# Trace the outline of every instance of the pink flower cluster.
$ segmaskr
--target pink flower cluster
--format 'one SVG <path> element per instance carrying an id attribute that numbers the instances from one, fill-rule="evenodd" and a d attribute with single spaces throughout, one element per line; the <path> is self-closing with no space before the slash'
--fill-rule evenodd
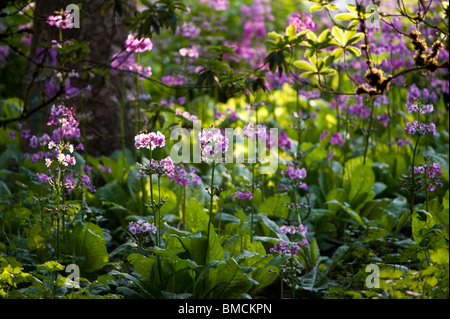
<path id="1" fill-rule="evenodd" d="M 157 147 L 161 147 L 165 146 L 165 137 L 162 133 L 158 131 L 157 133 L 151 132 L 147 134 L 148 133 L 142 133 L 135 136 L 135 147 L 138 149 L 142 148 L 146 148 L 150 150 L 154 150 Z"/>
<path id="2" fill-rule="evenodd" d="M 342 136 L 340 133 L 336 132 L 333 132 L 330 139 L 330 143 L 333 145 L 337 145 L 342 146 L 344 145 L 344 141 Z M 320 135 L 320 139 L 323 140 L 324 140 L 326 136 L 329 133 L 327 129 L 325 129 Z"/>
<path id="3" fill-rule="evenodd" d="M 142 233 L 151 233 L 155 234 L 157 231 L 157 229 L 153 222 L 152 224 L 151 224 L 142 220 L 138 220 L 137 222 L 133 221 L 130 222 L 128 228 L 129 232 L 133 235 L 138 235 Z"/>
<path id="4" fill-rule="evenodd" d="M 151 51 L 153 47 L 153 45 L 150 39 L 145 37 L 140 39 L 136 38 L 131 34 L 129 34 L 125 42 L 126 50 L 126 51 L 131 52 L 136 52 L 138 53 L 147 51 Z"/>
<path id="5" fill-rule="evenodd" d="M 436 186 L 443 187 L 443 183 L 441 182 L 440 178 L 442 174 L 442 168 L 443 167 L 438 164 L 434 163 L 430 165 L 424 164 L 417 166 L 419 167 L 414 167 L 414 174 L 421 175 L 425 178 L 426 178 L 426 186 L 430 192 L 435 190 Z"/>
<path id="6" fill-rule="evenodd" d="M 274 247 L 270 248 L 270 252 L 275 252 L 280 254 L 281 255 L 289 254 L 292 255 L 296 255 L 300 249 L 301 247 L 299 246 L 308 246 L 308 242 L 306 238 L 303 238 L 301 242 L 299 243 L 293 243 L 285 241 L 280 241 L 280 244 L 274 244 Z"/>
<path id="7" fill-rule="evenodd" d="M 266 126 L 262 124 L 257 124 L 255 127 L 255 124 L 250 122 L 251 123 L 246 124 L 243 129 L 242 132 L 244 136 L 252 140 L 257 140 L 255 139 L 262 140 L 266 140 L 268 136 L 267 133 L 267 128 Z"/>
<path id="8" fill-rule="evenodd" d="M 245 192 L 238 191 L 234 193 L 233 193 L 228 197 L 231 199 L 236 199 L 234 198 L 241 199 L 247 199 L 251 200 L 253 195 L 251 191 L 250 190 L 246 190 Z"/>
<path id="9" fill-rule="evenodd" d="M 307 227 L 301 224 L 297 227 L 293 226 L 288 226 L 284 225 L 280 227 L 280 232 L 284 234 L 288 234 L 293 235 L 297 233 L 302 236 L 301 242 L 288 242 L 283 240 L 278 244 L 274 244 L 274 247 L 270 248 L 270 252 L 276 252 L 282 255 L 289 254 L 295 255 L 300 250 L 301 246 L 308 246 L 308 241 L 306 237 L 307 231 Z"/>
<path id="10" fill-rule="evenodd" d="M 289 234 L 293 235 L 297 233 L 300 233 L 303 237 L 306 236 L 307 232 L 307 226 L 305 226 L 302 224 L 301 224 L 297 227 L 296 227 L 292 225 L 288 226 L 284 225 L 280 227 L 280 232 L 284 234 Z"/>
<path id="11" fill-rule="evenodd" d="M 140 77 L 140 79 L 149 78 L 152 74 L 152 70 L 150 66 L 145 67 L 139 64 L 135 63 L 134 58 L 132 54 L 127 52 L 121 52 L 114 54 L 112 58 L 111 65 L 114 70 L 119 70 L 132 73 L 138 74 Z M 112 74 L 115 75 L 115 73 Z"/>
<path id="12" fill-rule="evenodd" d="M 301 31 L 309 29 L 309 30 L 313 31 L 317 28 L 316 22 L 315 22 L 310 14 L 304 13 L 303 12 L 298 14 L 296 13 L 292 14 L 288 23 L 288 25 L 294 24 L 293 25 L 295 26 L 295 30 L 297 33 Z"/>
<path id="13" fill-rule="evenodd" d="M 195 175 L 196 170 L 193 166 L 189 168 L 189 174 L 184 168 L 182 165 L 178 165 L 175 169 L 175 171 L 173 175 L 169 176 L 169 181 L 174 182 L 179 185 L 185 186 L 189 186 L 192 181 L 193 186 L 197 186 L 201 183 L 201 179 L 196 173 Z"/>
<path id="14" fill-rule="evenodd" d="M 160 160 L 159 162 L 153 159 L 152 159 L 150 164 L 144 165 L 137 163 L 137 165 L 139 169 L 140 170 L 138 175 L 137 176 L 138 179 L 142 177 L 148 177 L 154 174 L 161 176 L 165 174 L 169 177 L 173 176 L 175 172 L 174 164 L 172 159 L 169 156 L 165 158 Z"/>
<path id="15" fill-rule="evenodd" d="M 433 122 L 424 124 L 425 123 L 421 123 L 417 120 L 416 120 L 411 123 L 412 122 L 408 122 L 405 127 L 405 132 L 411 135 L 417 134 L 422 135 L 429 133 L 436 135 L 436 127 L 434 123 Z"/>
<path id="16" fill-rule="evenodd" d="M 57 127 L 53 132 L 52 138 L 48 134 L 44 134 L 39 139 L 35 136 L 30 137 L 30 146 L 36 149 L 39 143 L 42 146 L 47 146 L 49 150 L 54 150 L 51 152 L 38 152 L 43 154 L 39 157 L 45 159 L 45 165 L 50 169 L 55 158 L 60 166 L 68 167 L 76 165 L 76 161 L 75 157 L 71 155 L 75 149 L 74 145 L 66 141 L 75 138 L 79 138 L 81 135 L 78 127 L 79 123 L 75 118 L 73 113 L 73 109 L 62 105 L 57 106 L 53 105 L 46 125 L 56 125 Z M 65 188 L 69 195 L 77 186 L 95 193 L 95 187 L 91 185 L 91 181 L 88 175 L 77 176 L 72 170 L 68 173 L 64 173 L 60 182 Z M 39 173 L 38 178 L 43 182 L 53 184 L 57 183 L 59 179 L 59 169 L 52 174 L 49 169 L 47 173 Z M 22 137 L 27 138 L 32 134 L 27 130 L 22 130 Z M 80 143 L 76 148 L 77 150 L 84 149 L 84 146 Z M 66 150 L 70 153 L 65 153 Z"/>
<path id="17" fill-rule="evenodd" d="M 200 3 L 204 3 L 206 2 L 208 3 L 208 7 L 213 8 L 217 11 L 223 11 L 228 9 L 229 7 L 229 0 L 199 0 Z"/>
<path id="18" fill-rule="evenodd" d="M 221 132 L 219 128 L 210 127 L 204 129 L 199 133 L 199 137 L 201 152 L 201 160 L 209 164 L 216 162 L 223 162 L 223 154 L 227 152 L 228 146 L 228 139 Z"/>
<path id="19" fill-rule="evenodd" d="M 408 134 L 413 135 L 417 133 L 419 135 L 423 135 L 429 133 L 436 135 L 436 127 L 433 122 L 427 123 L 422 123 L 418 120 L 407 123 L 405 127 L 405 132 Z M 406 109 L 408 113 L 417 112 L 417 110 L 420 114 L 424 114 L 432 112 L 434 108 L 432 104 L 424 104 L 420 102 L 418 104 L 414 103 L 415 104 L 407 104 Z"/>
<path id="20" fill-rule="evenodd" d="M 406 107 L 406 111 L 409 113 L 416 112 L 418 111 L 420 114 L 424 114 L 433 112 L 434 108 L 435 107 L 431 104 L 414 104 L 408 105 L 407 103 Z"/>
<path id="21" fill-rule="evenodd" d="M 195 115 L 190 114 L 188 111 L 181 111 L 180 109 L 176 109 L 175 111 L 175 115 L 180 115 L 184 118 L 193 122 L 193 123 L 197 123 L 199 120 L 197 116 Z"/>
<path id="22" fill-rule="evenodd" d="M 55 26 L 55 27 L 64 29 L 72 27 L 74 23 L 74 19 L 73 18 L 69 18 L 70 14 L 69 12 L 65 11 L 56 11 L 54 12 L 56 15 L 48 17 L 46 22 L 51 26 Z"/>

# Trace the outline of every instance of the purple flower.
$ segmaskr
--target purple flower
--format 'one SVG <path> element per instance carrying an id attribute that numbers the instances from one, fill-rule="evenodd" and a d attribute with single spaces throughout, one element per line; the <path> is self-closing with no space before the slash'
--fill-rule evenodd
<path id="1" fill-rule="evenodd" d="M 36 136 L 34 135 L 33 135 L 30 140 L 30 147 L 33 148 L 37 148 L 38 144 L 38 141 Z"/>
<path id="2" fill-rule="evenodd" d="M 162 169 L 163 173 L 167 175 L 168 176 L 170 176 L 174 175 L 174 164 L 172 159 L 169 156 L 164 159 L 161 160 L 159 164 Z"/>
<path id="3" fill-rule="evenodd" d="M 140 52 L 151 51 L 153 47 L 153 45 L 150 39 L 145 37 L 140 39 L 135 38 L 132 34 L 129 34 L 125 42 L 126 50 L 126 51 L 131 52 Z"/>
<path id="4" fill-rule="evenodd" d="M 38 175 L 39 180 L 40 180 L 45 183 L 46 183 L 50 180 L 52 179 L 44 173 L 41 173 L 39 174 Z"/>
<path id="5" fill-rule="evenodd" d="M 132 235 L 138 235 L 142 233 L 151 233 L 155 234 L 157 231 L 157 229 L 153 222 L 152 224 L 151 224 L 142 220 L 138 220 L 137 222 L 133 221 L 130 222 L 129 225 L 128 229 Z"/>
<path id="6" fill-rule="evenodd" d="M 330 138 L 330 143 L 334 145 L 339 144 L 337 145 L 342 146 L 344 145 L 344 141 L 340 133 L 336 132 L 335 131 L 332 135 L 331 140 Z"/>
<path id="7" fill-rule="evenodd" d="M 11 130 L 8 134 L 8 135 L 11 139 L 15 139 L 15 134 L 13 130 Z"/>
<path id="8" fill-rule="evenodd" d="M 292 14 L 288 23 L 288 25 L 294 24 L 296 33 L 300 32 L 301 31 L 309 29 L 309 30 L 313 31 L 315 30 L 317 26 L 315 22 L 310 14 L 304 13 L 303 12 L 299 14 L 296 13 Z"/>
<path id="9" fill-rule="evenodd" d="M 82 176 L 81 177 L 80 186 L 86 188 L 88 188 L 89 187 L 91 182 L 90 183 L 90 179 L 89 176 L 85 175 L 84 175 Z"/>
<path id="10" fill-rule="evenodd" d="M 230 199 L 238 198 L 239 199 L 247 199 L 251 200 L 252 198 L 252 192 L 250 190 L 246 190 L 246 192 L 242 192 L 238 191 L 234 193 L 229 196 Z"/>
<path id="11" fill-rule="evenodd" d="M 77 185 L 77 181 L 75 180 L 71 174 L 69 174 L 65 179 L 65 181 L 64 186 L 65 186 L 68 193 L 69 195 Z"/>
<path id="12" fill-rule="evenodd" d="M 138 149 L 142 148 L 146 148 L 152 150 L 153 150 L 157 147 L 161 147 L 165 146 L 165 137 L 162 133 L 158 131 L 157 133 L 151 132 L 147 134 L 146 133 L 142 133 L 135 136 L 135 147 Z"/>
<path id="13" fill-rule="evenodd" d="M 222 155 L 227 152 L 228 146 L 228 139 L 221 132 L 219 128 L 210 127 L 206 129 L 199 133 L 199 137 L 201 152 L 201 160 L 211 165 L 214 162 L 220 162 L 223 160 Z"/>
<path id="14" fill-rule="evenodd" d="M 21 137 L 27 139 L 31 137 L 31 133 L 30 130 L 22 130 L 21 133 Z"/>

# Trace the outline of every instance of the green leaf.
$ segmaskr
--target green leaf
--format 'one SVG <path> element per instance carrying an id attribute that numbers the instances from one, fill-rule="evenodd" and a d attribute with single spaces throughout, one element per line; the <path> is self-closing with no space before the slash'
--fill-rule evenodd
<path id="1" fill-rule="evenodd" d="M 349 20 L 353 20 L 358 19 L 358 15 L 353 13 L 342 13 L 335 15 L 335 17 L 333 18 L 346 21 Z"/>
<path id="2" fill-rule="evenodd" d="M 354 32 L 350 33 L 349 31 L 346 31 L 346 35 L 345 44 L 347 46 L 354 43 L 358 42 L 364 38 L 364 33 L 360 32 L 356 33 Z M 354 34 L 350 37 L 352 38 L 347 38 L 350 34 Z"/>
<path id="3" fill-rule="evenodd" d="M 331 33 L 333 37 L 339 44 L 343 45 L 345 44 L 344 39 L 344 32 L 341 28 L 337 26 L 333 26 Z"/>
<path id="4" fill-rule="evenodd" d="M 203 207 L 195 198 L 191 198 L 186 208 L 186 216 L 185 216 L 187 227 L 193 232 L 207 231 L 208 227 L 209 218 L 208 213 L 206 213 Z"/>
<path id="5" fill-rule="evenodd" d="M 323 8 L 324 7 L 320 4 L 314 4 L 310 9 L 310 11 L 311 13 L 322 10 Z"/>
<path id="6" fill-rule="evenodd" d="M 209 270 L 208 279 L 207 279 L 209 290 L 208 289 L 209 295 L 205 296 L 215 299 L 232 299 L 241 298 L 241 295 L 248 292 L 252 288 L 252 283 L 246 274 L 244 274 L 241 268 L 233 258 L 228 258 L 225 262 L 218 264 L 217 268 Z"/>
<path id="7" fill-rule="evenodd" d="M 371 200 L 374 195 L 372 188 L 375 182 L 375 175 L 371 167 L 364 165 L 359 165 L 352 168 L 351 167 L 347 168 L 346 177 L 343 184 L 344 188 L 348 193 L 349 195 L 348 197 L 350 205 L 358 211 L 358 206 L 362 206 L 368 199 Z"/>
<path id="8" fill-rule="evenodd" d="M 358 57 L 361 55 L 361 51 L 358 48 L 351 46 L 347 47 L 346 50 L 350 52 L 350 53 L 356 57 Z"/>
<path id="9" fill-rule="evenodd" d="M 85 259 L 79 262 L 81 271 L 92 272 L 99 270 L 108 262 L 108 255 L 105 243 L 103 231 L 98 225 L 89 222 L 85 222 L 83 230 L 74 230 L 71 237 L 71 245 L 75 256 L 83 256 Z"/>
<path id="10" fill-rule="evenodd" d="M 287 219 L 289 211 L 289 208 L 282 203 L 288 203 L 292 201 L 288 195 L 281 195 L 277 194 L 268 198 L 260 205 L 259 204 L 258 213 L 266 213 L 268 216 Z"/>
<path id="11" fill-rule="evenodd" d="M 304 70 L 313 71 L 311 72 L 315 72 L 318 70 L 313 65 L 306 61 L 303 60 L 293 61 L 294 66 L 295 66 L 300 69 Z"/>
<path id="12" fill-rule="evenodd" d="M 150 256 L 151 257 L 146 257 L 140 254 L 136 253 L 131 253 L 127 258 L 127 259 L 133 266 L 138 273 L 143 277 L 147 279 L 150 279 L 150 277 L 152 270 L 153 265 L 156 259 L 154 257 Z"/>
<path id="13" fill-rule="evenodd" d="M 381 238 L 386 237 L 388 234 L 389 236 L 389 231 L 380 228 L 374 227 L 369 227 L 367 236 L 364 238 L 364 242 L 368 242 Z"/>
<path id="14" fill-rule="evenodd" d="M 351 208 L 349 204 L 345 202 L 342 203 L 334 199 L 326 202 L 324 203 L 326 204 L 335 204 L 339 206 L 346 212 L 347 212 L 350 217 L 357 222 L 362 226 L 365 227 L 365 224 L 363 220 L 357 212 Z"/>
<path id="15" fill-rule="evenodd" d="M 331 53 L 334 57 L 335 61 L 336 60 L 341 57 L 342 53 L 343 55 L 344 49 L 342 48 L 338 48 L 336 49 Z"/>
<path id="16" fill-rule="evenodd" d="M 296 36 L 295 27 L 295 25 L 294 24 L 290 24 L 286 29 L 286 36 L 290 37 L 295 36 Z"/>

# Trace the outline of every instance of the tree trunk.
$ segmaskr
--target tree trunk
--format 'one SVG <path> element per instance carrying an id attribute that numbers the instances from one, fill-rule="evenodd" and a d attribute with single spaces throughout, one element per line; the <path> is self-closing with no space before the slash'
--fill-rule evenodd
<path id="1" fill-rule="evenodd" d="M 56 11 L 66 10 L 67 5 L 74 3 L 80 6 L 80 28 L 70 28 L 62 30 L 62 40 L 74 39 L 79 42 L 86 41 L 91 51 L 84 58 L 91 67 L 108 68 L 112 55 L 122 50 L 126 39 L 129 32 L 126 27 L 123 20 L 135 11 L 136 7 L 135 1 L 127 1 L 128 8 L 121 18 L 117 15 L 113 7 L 104 14 L 103 10 L 110 1 L 99 0 L 87 1 L 59 0 L 53 1 L 37 0 L 35 10 L 33 27 L 34 31 L 31 56 L 35 54 L 37 47 L 59 39 L 59 28 L 46 24 L 46 19 Z M 80 78 L 71 78 L 71 86 L 84 89 L 89 83 L 92 92 L 85 91 L 81 96 L 72 99 L 72 106 L 76 106 L 77 112 L 81 110 L 86 114 L 90 114 L 84 124 L 84 130 L 89 142 L 84 144 L 88 153 L 94 156 L 109 155 L 112 151 L 121 148 L 121 139 L 119 118 L 120 106 L 120 101 L 126 93 L 122 88 L 122 82 L 119 76 L 112 76 L 107 82 L 104 77 L 97 75 L 83 78 L 80 66 L 74 65 L 73 69 L 79 72 Z M 24 94 L 25 105 L 31 108 L 35 107 L 42 93 L 43 85 L 36 80 L 41 71 L 35 63 L 29 62 L 27 67 L 22 86 Z M 125 112 L 125 140 L 131 145 L 133 132 L 132 113 L 131 109 Z M 55 101 L 45 108 L 41 114 L 45 122 L 48 115 L 50 107 L 59 101 Z M 133 80 L 126 83 L 128 89 L 133 90 Z M 32 122 L 32 129 L 37 127 L 37 121 L 35 116 Z M 49 68 L 46 73 L 55 71 Z M 84 62 L 82 66 L 88 66 Z"/>

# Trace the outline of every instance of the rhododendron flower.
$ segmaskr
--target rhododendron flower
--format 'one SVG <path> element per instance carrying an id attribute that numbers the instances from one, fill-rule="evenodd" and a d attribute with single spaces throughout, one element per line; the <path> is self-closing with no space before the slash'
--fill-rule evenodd
<path id="1" fill-rule="evenodd" d="M 309 29 L 309 30 L 313 31 L 317 28 L 316 22 L 315 22 L 310 14 L 304 13 L 303 12 L 299 14 L 296 13 L 292 14 L 288 23 L 288 25 L 294 24 L 296 33 L 300 32 L 301 31 Z"/>
<path id="2" fill-rule="evenodd" d="M 64 11 L 60 12 L 56 11 L 54 12 L 56 15 L 48 17 L 46 22 L 51 26 L 55 26 L 55 27 L 64 29 L 69 28 L 71 28 L 74 24 L 74 18 L 70 16 L 70 12 Z"/>
<path id="3" fill-rule="evenodd" d="M 140 39 L 135 38 L 132 34 L 129 34 L 125 42 L 126 50 L 126 51 L 131 52 L 140 52 L 151 51 L 153 47 L 153 45 L 150 39 L 145 37 Z"/>

